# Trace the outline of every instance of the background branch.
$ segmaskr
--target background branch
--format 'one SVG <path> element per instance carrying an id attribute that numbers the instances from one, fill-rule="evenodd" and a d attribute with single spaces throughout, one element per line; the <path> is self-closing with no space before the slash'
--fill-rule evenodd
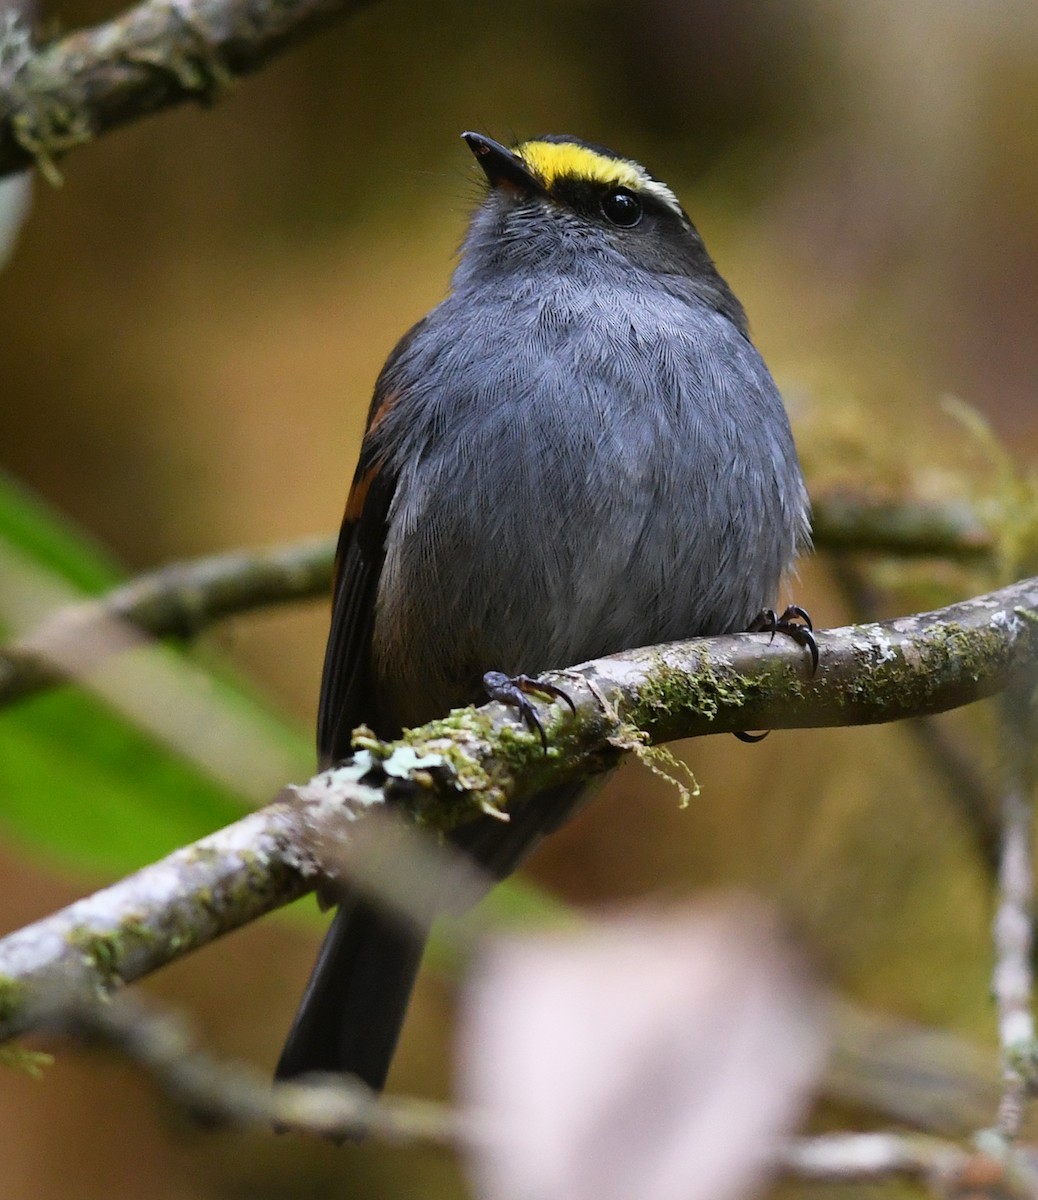
<path id="1" fill-rule="evenodd" d="M 812 494 L 812 517 L 813 537 L 816 547 L 836 551 L 873 551 L 904 557 L 937 556 L 967 560 L 990 555 L 995 548 L 995 536 L 968 504 L 948 502 L 943 504 L 902 501 L 875 500 L 833 489 L 820 495 Z"/>
<path id="2" fill-rule="evenodd" d="M 948 1141 L 914 1134 L 877 1132 L 873 1133 L 839 1133 L 791 1139 L 780 1152 L 777 1165 L 790 1176 L 815 1182 L 864 1183 L 900 1177 L 919 1181 L 935 1196 L 969 1198 L 973 1200 L 1024 1200 L 1038 1195 L 1038 1172 L 1029 1156 L 1009 1153 L 996 1156 L 980 1150 L 967 1150 Z"/>
<path id="3" fill-rule="evenodd" d="M 73 617 L 80 649 L 96 648 L 97 662 L 79 659 L 81 671 L 97 665 L 110 641 L 91 635 L 115 620 L 128 621 L 140 630 L 157 637 L 192 638 L 221 618 L 281 603 L 302 601 L 326 594 L 330 587 L 335 547 L 334 539 L 320 538 L 263 550 L 227 553 L 174 564 L 141 575 L 100 598 L 78 604 Z M 59 664 L 30 646 L 10 645 L 0 650 L 0 706 L 22 699 L 63 681 L 66 677 Z"/>
<path id="4" fill-rule="evenodd" d="M 414 1143 L 454 1145 L 474 1136 L 468 1122 L 447 1106 L 411 1098 L 379 1097 L 354 1077 L 316 1077 L 304 1084 L 284 1083 L 272 1088 L 268 1076 L 242 1064 L 223 1062 L 197 1049 L 182 1022 L 173 1014 L 125 995 L 105 1003 L 65 1003 L 53 996 L 51 1012 L 40 1009 L 40 1024 L 46 1029 L 111 1048 L 144 1070 L 169 1100 L 192 1119 L 210 1127 L 269 1131 L 274 1128 L 336 1139 L 376 1136 L 399 1144 Z"/>
<path id="5" fill-rule="evenodd" d="M 976 751 L 958 736 L 943 728 L 937 720 L 923 718 L 908 724 L 907 731 L 921 749 L 931 767 L 944 786 L 945 793 L 961 817 L 963 826 L 973 841 L 978 854 L 994 880 L 999 874 L 1002 851 L 1002 826 L 999 819 L 997 798 L 978 767 Z M 831 558 L 831 576 L 839 588 L 853 619 L 859 622 L 875 620 L 876 597 L 858 563 L 848 553 L 836 553 Z"/>
<path id="6" fill-rule="evenodd" d="M 791 1139 L 778 1155 L 778 1165 L 785 1173 L 804 1180 L 850 1183 L 876 1181 L 898 1176 L 918 1179 L 924 1182 L 951 1182 L 962 1173 L 970 1159 L 969 1153 L 954 1143 L 921 1134 L 873 1133 L 837 1133 Z"/>
<path id="7" fill-rule="evenodd" d="M 491 1132 L 485 1124 L 446 1105 L 409 1097 L 377 1096 L 353 1077 L 313 1077 L 304 1084 L 283 1083 L 272 1089 L 268 1076 L 240 1063 L 222 1061 L 199 1049 L 179 1014 L 125 994 L 104 1003 L 65 1000 L 58 994 L 36 1009 L 36 1025 L 43 1030 L 111 1048 L 147 1073 L 166 1098 L 189 1118 L 211 1127 L 266 1131 L 275 1128 L 334 1138 L 370 1136 L 394 1142 L 471 1146 Z M 778 1153 L 777 1168 L 805 1180 L 876 1180 L 900 1175 L 950 1178 L 968 1167 L 975 1157 L 952 1140 L 920 1134 L 830 1134 L 792 1139 Z M 902 1060 L 898 1074 L 903 1074 L 905 1062 L 922 1064 L 929 1081 L 925 1117 L 933 1117 L 934 1101 L 947 1100 L 949 1087 L 959 1096 L 965 1084 L 971 1097 L 983 1091 L 987 1081 L 980 1071 L 965 1068 L 977 1051 L 970 1045 L 941 1032 L 914 1027 L 897 1029 L 894 1040 Z M 856 1031 L 866 1027 L 885 1040 L 892 1036 L 892 1020 L 864 1010 L 853 1010 Z M 889 1062 L 859 1064 L 862 1078 L 893 1086 Z M 947 1043 L 945 1053 L 957 1066 L 948 1078 L 935 1068 L 932 1053 L 935 1042 Z M 833 1032 L 838 1054 L 849 1036 L 842 1018 Z M 834 1093 L 831 1071 L 825 1085 L 828 1093 L 840 1097 L 839 1083 Z M 839 1003 L 836 1007 L 845 1019 L 850 1006 Z M 952 1130 L 965 1123 L 951 1121 Z"/>

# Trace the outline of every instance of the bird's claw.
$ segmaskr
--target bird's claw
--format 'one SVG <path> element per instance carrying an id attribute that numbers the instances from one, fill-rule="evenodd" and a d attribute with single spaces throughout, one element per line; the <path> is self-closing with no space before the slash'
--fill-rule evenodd
<path id="1" fill-rule="evenodd" d="M 483 675 L 483 686 L 489 698 L 514 708 L 518 711 L 520 718 L 530 731 L 539 734 L 545 754 L 548 748 L 547 736 L 535 706 L 528 697 L 532 694 L 545 696 L 565 703 L 575 716 L 576 709 L 571 697 L 563 690 L 552 684 L 521 674 L 511 677 L 499 671 L 489 671 Z"/>
<path id="2" fill-rule="evenodd" d="M 799 646 L 809 650 L 812 666 L 812 676 L 817 672 L 819 661 L 819 653 L 811 619 L 806 610 L 792 603 L 778 616 L 772 609 L 763 609 L 749 626 L 748 632 L 770 632 L 772 641 L 777 632 L 790 637 Z"/>

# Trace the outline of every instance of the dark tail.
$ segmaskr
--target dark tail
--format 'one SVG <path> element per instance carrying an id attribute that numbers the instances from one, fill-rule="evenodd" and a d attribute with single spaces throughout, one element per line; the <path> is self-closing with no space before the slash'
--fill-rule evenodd
<path id="1" fill-rule="evenodd" d="M 289 1079 L 312 1071 L 356 1074 L 376 1091 L 382 1090 L 422 956 L 427 930 L 367 901 L 351 897 L 342 903 L 330 927 L 275 1072 L 276 1079 Z M 487 872 L 488 882 L 499 880 L 513 872 L 542 837 L 565 821 L 595 789 L 583 783 L 557 786 L 512 808 L 508 823 L 485 816 L 461 826 L 450 833 L 450 842 Z"/>
<path id="2" fill-rule="evenodd" d="M 275 1077 L 282 1081 L 310 1072 L 354 1073 L 376 1091 L 383 1087 L 419 967 L 426 938 L 426 931 L 365 901 L 350 898 L 340 906 L 326 936 L 297 1015 L 276 1068 Z"/>

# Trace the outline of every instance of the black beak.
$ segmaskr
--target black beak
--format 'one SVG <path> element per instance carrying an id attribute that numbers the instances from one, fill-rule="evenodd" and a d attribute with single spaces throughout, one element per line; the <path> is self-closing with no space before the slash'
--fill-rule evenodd
<path id="1" fill-rule="evenodd" d="M 466 132 L 461 135 L 476 158 L 491 185 L 496 187 L 503 185 L 526 194 L 544 192 L 544 185 L 519 156 L 503 145 L 483 135 L 472 132 Z"/>

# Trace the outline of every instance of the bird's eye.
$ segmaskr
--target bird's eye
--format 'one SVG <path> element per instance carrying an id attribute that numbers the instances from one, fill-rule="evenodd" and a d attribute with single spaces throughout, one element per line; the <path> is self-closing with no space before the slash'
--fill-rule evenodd
<path id="1" fill-rule="evenodd" d="M 618 188 L 607 193 L 602 200 L 602 210 L 606 218 L 615 225 L 628 228 L 637 225 L 642 216 L 642 205 L 637 196 L 627 189 L 623 188 Z"/>

